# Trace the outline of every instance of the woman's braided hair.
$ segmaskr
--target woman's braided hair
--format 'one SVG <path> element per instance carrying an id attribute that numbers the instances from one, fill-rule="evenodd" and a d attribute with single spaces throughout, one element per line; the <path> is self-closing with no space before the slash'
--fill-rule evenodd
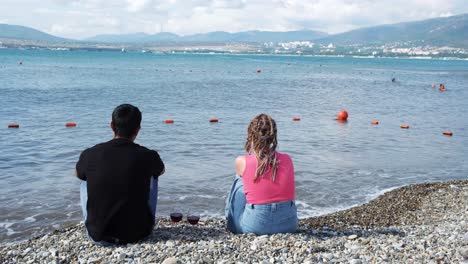
<path id="1" fill-rule="evenodd" d="M 255 182 L 259 177 L 263 177 L 269 168 L 271 169 L 271 180 L 275 182 L 277 168 L 279 163 L 276 156 L 277 140 L 277 129 L 275 121 L 268 115 L 264 114 L 258 114 L 251 122 L 248 127 L 247 139 L 245 146 L 247 153 L 255 153 L 257 160 L 256 172 L 254 178 Z"/>

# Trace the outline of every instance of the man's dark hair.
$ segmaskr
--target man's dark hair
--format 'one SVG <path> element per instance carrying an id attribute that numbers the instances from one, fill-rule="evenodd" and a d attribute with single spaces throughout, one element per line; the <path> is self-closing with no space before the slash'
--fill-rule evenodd
<path id="1" fill-rule="evenodd" d="M 121 137 L 128 138 L 132 137 L 137 131 L 140 126 L 142 117 L 140 110 L 136 107 L 130 104 L 124 104 L 117 106 L 114 110 L 112 114 L 112 119 L 114 132 L 117 136 Z"/>

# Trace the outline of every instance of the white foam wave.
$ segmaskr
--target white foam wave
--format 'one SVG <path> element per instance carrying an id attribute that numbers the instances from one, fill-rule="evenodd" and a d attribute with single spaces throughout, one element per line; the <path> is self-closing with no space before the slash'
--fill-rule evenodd
<path id="1" fill-rule="evenodd" d="M 7 236 L 10 236 L 16 233 L 19 233 L 15 231 L 11 228 L 10 227 L 15 223 L 7 222 L 3 222 L 1 223 L 0 224 L 0 228 L 5 228 L 7 231 Z"/>
<path id="2" fill-rule="evenodd" d="M 15 223 L 7 222 L 0 222 L 0 228 L 8 228 L 14 224 Z"/>
<path id="3" fill-rule="evenodd" d="M 401 187 L 403 186 L 394 186 L 396 187 L 392 187 L 376 191 L 377 192 L 371 193 L 366 195 L 366 202 L 368 202 L 388 192 Z"/>
<path id="4" fill-rule="evenodd" d="M 26 217 L 24 220 L 25 222 L 30 223 L 37 221 L 36 220 L 34 216 L 28 216 L 30 217 Z"/>
<path id="5" fill-rule="evenodd" d="M 392 187 L 376 191 L 365 195 L 365 200 L 361 203 L 354 203 L 349 205 L 345 205 L 329 207 L 316 207 L 303 201 L 296 200 L 296 204 L 298 208 L 298 213 L 300 218 L 314 217 L 328 214 L 344 210 L 364 204 L 386 193 L 402 186 L 395 186 L 397 187 Z"/>
<path id="6" fill-rule="evenodd" d="M 178 198 L 179 201 L 183 201 L 189 199 L 205 198 L 206 199 L 218 199 L 218 197 L 213 195 L 206 195 L 200 194 L 202 195 L 183 195 Z"/>

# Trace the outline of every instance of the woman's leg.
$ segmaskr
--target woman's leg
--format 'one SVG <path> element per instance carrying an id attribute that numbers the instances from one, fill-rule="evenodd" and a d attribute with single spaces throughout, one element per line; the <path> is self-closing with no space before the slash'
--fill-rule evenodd
<path id="1" fill-rule="evenodd" d="M 246 202 L 246 198 L 245 196 L 243 183 L 241 177 L 236 175 L 235 179 L 233 183 L 229 194 L 226 201 L 226 207 L 225 209 L 227 225 L 228 230 L 234 233 L 242 233 L 242 229 L 240 225 L 240 221 L 245 209 Z"/>
<path id="2" fill-rule="evenodd" d="M 284 206 L 279 207 L 277 211 L 274 214 L 274 222 L 271 226 L 272 233 L 292 233 L 296 232 L 298 223 L 297 208 L 294 201 L 287 201 L 289 202 L 284 202 L 280 203 Z"/>

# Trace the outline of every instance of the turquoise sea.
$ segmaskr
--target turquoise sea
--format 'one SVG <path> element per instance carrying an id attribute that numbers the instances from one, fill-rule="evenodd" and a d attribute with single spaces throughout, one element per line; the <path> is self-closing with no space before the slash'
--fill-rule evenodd
<path id="1" fill-rule="evenodd" d="M 279 151 L 291 154 L 295 167 L 298 210 L 301 217 L 319 215 L 363 203 L 390 189 L 412 183 L 468 178 L 468 61 L 454 60 L 380 59 L 252 55 L 212 55 L 30 50 L 0 50 L 0 243 L 13 242 L 81 220 L 79 201 L 79 182 L 74 175 L 74 167 L 81 151 L 95 144 L 111 139 L 113 133 L 109 127 L 112 109 L 122 103 L 131 103 L 139 107 L 143 114 L 142 128 L 136 143 L 158 150 L 166 165 L 166 173 L 160 180 L 158 217 L 166 217 L 175 207 L 201 214 L 202 218 L 223 216 L 224 200 L 234 175 L 233 165 L 236 156 L 242 154 L 248 122 L 259 112 L 269 113 L 278 123 Z M 349 112 L 348 123 L 340 123 L 333 119 L 341 108 Z M 444 83 L 449 91 L 439 92 L 432 84 Z M 77 128 L 65 128 L 65 122 L 77 122 Z M 11 123 L 19 123 L 20 129 L 6 128 Z M 442 135 L 442 130 L 452 130 L 452 137 Z M 164 119 L 175 119 L 175 124 L 164 124 Z M 402 123 L 410 124 L 410 129 L 399 129 Z M 208 123 L 209 118 L 219 118 L 219 123 Z M 371 120 L 378 120 L 380 124 L 372 127 Z M 292 117 L 300 117 L 302 121 L 294 122 Z"/>

